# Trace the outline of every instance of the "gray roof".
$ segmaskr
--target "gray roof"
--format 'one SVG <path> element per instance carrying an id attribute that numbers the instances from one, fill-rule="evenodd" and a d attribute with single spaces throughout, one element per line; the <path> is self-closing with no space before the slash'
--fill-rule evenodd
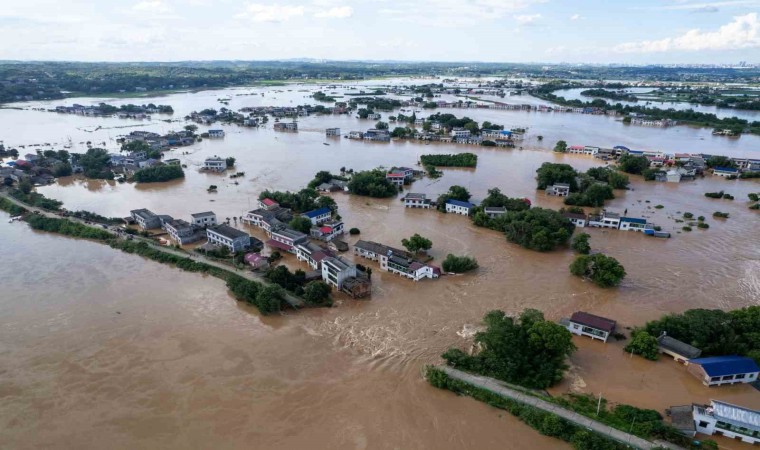
<path id="1" fill-rule="evenodd" d="M 426 198 L 426 194 L 422 193 L 407 193 L 404 198 L 406 199 L 425 200 Z"/>
<path id="2" fill-rule="evenodd" d="M 135 215 L 143 218 L 144 219 L 149 220 L 157 217 L 157 215 L 151 211 L 143 208 L 144 209 L 138 209 L 130 211 L 130 215 Z"/>
<path id="3" fill-rule="evenodd" d="M 342 271 L 349 269 L 352 265 L 351 263 L 339 256 L 329 257 L 325 258 L 322 262 L 324 264 L 328 264 L 334 266 L 337 270 Z"/>
<path id="4" fill-rule="evenodd" d="M 753 410 L 719 401 L 713 400 L 711 401 L 714 416 L 724 421 L 734 425 L 751 429 L 756 431 L 760 431 L 760 411 Z"/>
<path id="5" fill-rule="evenodd" d="M 195 213 L 194 213 L 190 215 L 194 218 L 198 218 L 210 216 L 215 216 L 215 213 L 211 211 L 205 211 L 207 212 Z"/>
<path id="6" fill-rule="evenodd" d="M 669 407 L 671 423 L 673 427 L 681 431 L 687 430 L 693 432 L 695 431 L 695 427 L 693 415 L 693 405 L 684 405 L 682 406 L 673 406 Z"/>
<path id="7" fill-rule="evenodd" d="M 506 208 L 504 207 L 485 207 L 484 210 L 486 212 L 506 212 Z"/>
<path id="8" fill-rule="evenodd" d="M 398 249 L 382 244 L 376 242 L 370 241 L 359 240 L 353 246 L 373 253 L 383 255 L 388 255 L 389 253 L 406 258 L 412 258 L 412 255 L 408 252 Z"/>
<path id="9" fill-rule="evenodd" d="M 283 228 L 283 229 L 275 231 L 273 229 L 272 234 L 275 234 L 287 237 L 295 241 L 307 238 L 307 235 L 303 233 L 293 229 L 289 228 Z"/>
<path id="10" fill-rule="evenodd" d="M 666 335 L 662 335 L 657 338 L 659 346 L 665 349 L 683 356 L 689 359 L 698 358 L 701 354 L 701 350 L 688 344 Z"/>
<path id="11" fill-rule="evenodd" d="M 208 231 L 212 231 L 220 235 L 233 240 L 238 238 L 245 237 L 249 237 L 249 235 L 244 232 L 225 224 L 221 224 L 207 229 Z"/>

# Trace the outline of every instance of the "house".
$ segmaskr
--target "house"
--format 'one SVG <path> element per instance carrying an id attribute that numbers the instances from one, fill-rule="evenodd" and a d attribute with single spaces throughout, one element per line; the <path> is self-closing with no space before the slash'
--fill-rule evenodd
<path id="1" fill-rule="evenodd" d="M 269 267 L 269 262 L 267 258 L 263 256 L 259 253 L 249 253 L 245 255 L 245 261 L 255 270 L 260 270 L 265 269 Z"/>
<path id="2" fill-rule="evenodd" d="M 555 196 L 565 197 L 569 195 L 570 191 L 570 185 L 565 183 L 557 183 L 547 187 L 545 191 L 546 195 Z"/>
<path id="3" fill-rule="evenodd" d="M 222 138 L 226 135 L 222 129 L 210 129 L 212 130 L 208 130 L 208 134 L 209 138 Z"/>
<path id="4" fill-rule="evenodd" d="M 163 224 L 163 229 L 165 229 L 169 235 L 171 239 L 180 245 L 183 245 L 199 241 L 203 239 L 205 235 L 199 228 L 181 219 L 174 220 L 168 221 Z"/>
<path id="5" fill-rule="evenodd" d="M 760 411 L 754 410 L 715 400 L 711 400 L 711 404 L 707 406 L 693 405 L 693 422 L 696 426 L 696 431 L 708 435 L 718 435 L 750 444 L 760 444 Z"/>
<path id="6" fill-rule="evenodd" d="M 326 136 L 329 137 L 336 136 L 340 136 L 340 128 L 327 128 L 325 131 Z"/>
<path id="7" fill-rule="evenodd" d="M 331 256 L 323 259 L 321 264 L 322 278 L 323 281 L 339 290 L 342 290 L 344 284 L 347 279 L 357 277 L 357 270 L 355 265 L 339 256 Z"/>
<path id="8" fill-rule="evenodd" d="M 431 209 L 431 200 L 427 199 L 426 194 L 418 193 L 407 193 L 403 199 L 406 208 L 416 208 Z"/>
<path id="9" fill-rule="evenodd" d="M 372 113 L 367 115 L 367 119 L 372 120 L 380 120 L 381 118 L 381 114 L 377 113 Z"/>
<path id="10" fill-rule="evenodd" d="M 701 354 L 701 350 L 688 344 L 666 335 L 664 331 L 657 339 L 659 351 L 664 354 L 672 356 L 677 362 L 686 363 L 691 359 L 698 358 Z"/>
<path id="11" fill-rule="evenodd" d="M 279 122 L 274 124 L 274 127 L 273 127 L 275 131 L 285 131 L 294 132 L 298 130 L 298 123 L 296 122 Z"/>
<path id="12" fill-rule="evenodd" d="M 168 166 L 181 166 L 181 163 L 179 159 L 175 158 L 170 158 L 172 159 L 168 159 L 164 160 L 164 164 Z"/>
<path id="13" fill-rule="evenodd" d="M 152 158 L 141 161 L 138 161 L 137 165 L 140 169 L 145 168 L 153 167 L 158 165 L 162 165 L 162 164 L 159 160 Z"/>
<path id="14" fill-rule="evenodd" d="M 357 271 L 357 277 L 349 277 L 345 278 L 342 284 L 341 290 L 349 295 L 353 298 L 363 298 L 371 295 L 371 280 L 365 273 Z M 323 261 L 323 268 L 328 264 Z"/>
<path id="15" fill-rule="evenodd" d="M 679 170 L 675 169 L 671 169 L 666 172 L 666 181 L 668 182 L 677 183 L 681 182 L 682 174 Z"/>
<path id="16" fill-rule="evenodd" d="M 484 209 L 484 213 L 490 218 L 495 218 L 502 215 L 506 214 L 507 211 L 505 207 L 485 207 Z"/>
<path id="17" fill-rule="evenodd" d="M 279 203 L 269 198 L 259 199 L 259 207 L 266 210 L 271 210 L 275 208 L 279 207 Z"/>
<path id="18" fill-rule="evenodd" d="M 223 158 L 216 156 L 208 158 L 204 161 L 204 169 L 210 171 L 222 172 L 226 170 L 226 162 Z"/>
<path id="19" fill-rule="evenodd" d="M 751 383 L 757 380 L 760 370 L 754 360 L 748 357 L 736 356 L 717 356 L 711 357 L 692 359 L 688 361 L 687 369 L 692 375 L 701 380 L 704 385 L 709 386 L 717 386 L 726 384 Z"/>
<path id="20" fill-rule="evenodd" d="M 588 220 L 588 227 L 607 228 L 618 229 L 620 226 L 621 218 L 619 214 L 602 210 L 601 214 L 597 215 L 589 215 Z"/>
<path id="21" fill-rule="evenodd" d="M 454 127 L 450 133 L 451 137 L 455 139 L 465 139 L 469 138 L 471 135 L 471 131 L 460 127 Z"/>
<path id="22" fill-rule="evenodd" d="M 582 228 L 587 225 L 587 217 L 585 214 L 568 212 L 562 212 L 562 216 L 568 219 L 577 227 Z"/>
<path id="23" fill-rule="evenodd" d="M 333 220 L 329 220 L 317 226 L 312 227 L 310 231 L 311 237 L 323 241 L 327 242 L 331 241 L 344 233 L 344 223 L 341 221 Z"/>
<path id="24" fill-rule="evenodd" d="M 619 229 L 625 231 L 633 231 L 644 232 L 647 230 L 653 230 L 654 228 L 653 224 L 647 223 L 646 219 L 640 218 L 620 217 Z"/>
<path id="25" fill-rule="evenodd" d="M 272 229 L 270 234 L 271 239 L 266 243 L 272 247 L 292 253 L 295 253 L 295 248 L 297 245 L 306 243 L 309 240 L 307 235 L 298 231 L 288 228 Z"/>
<path id="26" fill-rule="evenodd" d="M 204 212 L 191 214 L 192 224 L 197 226 L 204 227 L 213 226 L 217 224 L 217 218 L 215 213 L 211 211 Z"/>
<path id="27" fill-rule="evenodd" d="M 306 212 L 300 215 L 303 217 L 310 219 L 313 225 L 318 225 L 325 221 L 329 220 L 332 214 L 332 210 L 328 207 L 325 207 Z"/>
<path id="28" fill-rule="evenodd" d="M 363 133 L 362 137 L 364 140 L 375 141 L 390 142 L 390 133 L 388 130 L 370 129 Z"/>
<path id="29" fill-rule="evenodd" d="M 220 224 L 206 229 L 208 241 L 210 243 L 226 247 L 232 252 L 241 251 L 251 246 L 251 239 L 248 234 L 225 224 Z"/>
<path id="30" fill-rule="evenodd" d="M 325 248 L 319 246 L 306 240 L 302 243 L 294 246 L 294 250 L 297 258 L 300 261 L 304 261 L 314 270 L 319 270 L 321 266 L 322 260 L 329 256 L 333 256 L 332 252 Z"/>
<path id="31" fill-rule="evenodd" d="M 362 139 L 363 137 L 363 133 L 360 131 L 350 131 L 348 135 L 348 138 L 351 139 Z"/>
<path id="32" fill-rule="evenodd" d="M 354 251 L 355 255 L 380 262 L 380 269 L 393 273 L 418 281 L 424 278 L 438 278 L 441 273 L 440 269 L 434 266 L 421 263 L 415 260 L 412 254 L 403 250 L 393 248 L 385 245 L 370 241 L 359 240 L 354 246 Z"/>
<path id="33" fill-rule="evenodd" d="M 160 228 L 161 226 L 161 220 L 159 216 L 147 209 L 138 209 L 130 211 L 130 214 L 133 220 L 144 230 Z"/>
<path id="34" fill-rule="evenodd" d="M 346 181 L 334 179 L 332 179 L 327 182 L 321 184 L 316 187 L 317 190 L 321 192 L 330 192 L 342 190 L 343 191 L 348 191 L 348 184 Z"/>
<path id="35" fill-rule="evenodd" d="M 740 174 L 739 173 L 738 169 L 733 168 L 721 167 L 714 167 L 713 170 L 713 175 L 724 177 L 738 176 Z"/>
<path id="36" fill-rule="evenodd" d="M 470 215 L 471 209 L 475 207 L 475 205 L 469 202 L 451 199 L 446 200 L 445 209 L 447 213 L 452 213 L 464 215 Z"/>
<path id="37" fill-rule="evenodd" d="M 586 336 L 600 340 L 606 343 L 610 335 L 615 333 L 616 321 L 584 312 L 574 312 L 570 319 L 563 319 L 562 324 L 566 326 L 571 333 L 578 335 Z"/>
<path id="38" fill-rule="evenodd" d="M 386 174 L 386 179 L 392 183 L 397 186 L 403 186 L 406 180 L 406 176 L 401 172 L 391 172 Z"/>

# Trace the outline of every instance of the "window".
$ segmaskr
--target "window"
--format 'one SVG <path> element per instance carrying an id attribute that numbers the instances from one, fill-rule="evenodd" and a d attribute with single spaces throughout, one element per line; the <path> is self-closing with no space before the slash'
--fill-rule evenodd
<path id="1" fill-rule="evenodd" d="M 698 426 L 701 428 L 707 428 L 709 425 L 709 423 L 705 421 L 700 421 Z"/>
<path id="2" fill-rule="evenodd" d="M 744 379 L 746 375 L 747 374 L 738 374 L 733 377 L 736 379 Z"/>

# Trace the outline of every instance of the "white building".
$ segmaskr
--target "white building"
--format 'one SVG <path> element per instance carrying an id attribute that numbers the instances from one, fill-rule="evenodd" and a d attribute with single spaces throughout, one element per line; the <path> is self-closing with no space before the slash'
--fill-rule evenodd
<path id="1" fill-rule="evenodd" d="M 454 128 L 453 128 L 450 134 L 454 139 L 465 139 L 469 138 L 471 135 L 471 131 L 463 128 L 456 127 Z"/>
<path id="2" fill-rule="evenodd" d="M 587 225 L 587 217 L 585 214 L 566 212 L 562 212 L 562 216 L 568 219 L 577 227 L 582 228 Z"/>
<path id="3" fill-rule="evenodd" d="M 217 218 L 215 213 L 211 211 L 204 212 L 191 214 L 192 224 L 197 226 L 204 227 L 213 226 L 217 225 Z"/>
<path id="4" fill-rule="evenodd" d="M 500 216 L 506 214 L 507 211 L 505 207 L 485 207 L 484 209 L 484 213 L 490 218 L 495 218 Z"/>
<path id="5" fill-rule="evenodd" d="M 222 138 L 226 135 L 222 129 L 211 129 L 213 130 L 208 130 L 209 139 L 210 138 Z"/>
<path id="6" fill-rule="evenodd" d="M 567 327 L 570 332 L 577 335 L 587 336 L 592 338 L 600 340 L 606 343 L 610 335 L 615 332 L 616 325 L 616 321 L 609 319 L 584 312 L 574 312 L 570 319 L 562 319 L 561 324 Z"/>
<path id="7" fill-rule="evenodd" d="M 760 373 L 760 369 L 752 358 L 735 356 L 718 356 L 693 359 L 689 360 L 687 370 L 690 374 L 701 380 L 704 385 L 709 386 L 716 386 L 748 383 L 752 383 L 757 380 Z"/>
<path id="8" fill-rule="evenodd" d="M 206 229 L 208 242 L 221 246 L 227 247 L 232 252 L 242 251 L 251 245 L 251 241 L 250 236 L 246 233 L 229 226 L 225 224 L 221 224 L 214 227 L 210 227 Z"/>
<path id="9" fill-rule="evenodd" d="M 343 284 L 346 279 L 357 276 L 356 266 L 344 259 L 338 256 L 334 257 L 328 257 L 322 260 L 322 278 L 324 282 L 340 290 L 343 288 Z"/>
<path id="10" fill-rule="evenodd" d="M 570 185 L 565 183 L 557 183 L 547 187 L 545 191 L 546 195 L 555 196 L 565 197 L 569 195 L 570 191 Z"/>
<path id="11" fill-rule="evenodd" d="M 416 208 L 431 209 L 431 200 L 427 199 L 426 194 L 418 193 L 407 193 L 404 199 L 404 204 L 406 208 Z"/>
<path id="12" fill-rule="evenodd" d="M 619 214 L 602 210 L 602 214 L 595 216 L 589 216 L 588 221 L 588 227 L 606 228 L 617 229 L 620 227 L 621 218 Z"/>
<path id="13" fill-rule="evenodd" d="M 204 169 L 206 170 L 220 172 L 226 170 L 226 162 L 223 158 L 216 156 L 208 158 L 204 161 Z"/>
<path id="14" fill-rule="evenodd" d="M 708 435 L 717 435 L 751 444 L 760 444 L 760 411 L 750 409 L 711 399 L 711 404 L 707 406 L 693 405 L 693 418 L 698 432 Z"/>
<path id="15" fill-rule="evenodd" d="M 620 217 L 620 222 L 619 229 L 623 231 L 634 231 L 643 232 L 646 230 L 654 230 L 654 225 L 641 218 Z"/>
<path id="16" fill-rule="evenodd" d="M 336 136 L 340 136 L 340 128 L 327 128 L 325 131 L 325 133 L 327 137 Z"/>
<path id="17" fill-rule="evenodd" d="M 472 204 L 473 203 L 456 200 L 451 199 L 446 202 L 445 209 L 447 213 L 453 213 L 463 215 L 469 215 L 472 209 L 476 205 Z"/>

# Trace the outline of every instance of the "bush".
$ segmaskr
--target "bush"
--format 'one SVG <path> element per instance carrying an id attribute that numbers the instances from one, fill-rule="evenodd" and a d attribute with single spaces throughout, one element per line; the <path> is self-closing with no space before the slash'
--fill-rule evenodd
<path id="1" fill-rule="evenodd" d="M 132 179 L 136 182 L 163 182 L 184 177 L 184 172 L 181 166 L 173 165 L 163 165 L 159 166 L 155 166 L 142 169 L 135 172 Z"/>
<path id="2" fill-rule="evenodd" d="M 421 155 L 420 160 L 423 166 L 429 165 L 433 166 L 456 167 L 476 167 L 477 163 L 477 155 L 470 153 L 461 153 L 457 154 L 424 155 Z"/>
<path id="3" fill-rule="evenodd" d="M 699 222 L 697 225 L 698 228 L 703 229 L 708 229 L 710 225 L 704 222 Z"/>
<path id="4" fill-rule="evenodd" d="M 692 228 L 689 226 L 683 226 L 682 229 L 683 231 L 688 232 L 692 231 Z"/>
<path id="5" fill-rule="evenodd" d="M 724 199 L 733 200 L 734 200 L 734 196 L 733 196 L 729 194 L 723 194 L 722 198 Z"/>
<path id="6" fill-rule="evenodd" d="M 553 210 L 540 208 L 533 208 L 523 211 L 510 211 L 489 221 L 489 228 L 503 231 L 508 241 L 518 244 L 526 248 L 539 251 L 550 251 L 561 245 L 565 245 L 573 233 L 575 226 L 558 212 Z"/>
<path id="7" fill-rule="evenodd" d="M 301 216 L 296 216 L 288 223 L 289 227 L 297 231 L 307 234 L 309 234 L 312 226 L 312 222 L 309 218 Z"/>
<path id="8" fill-rule="evenodd" d="M 348 184 L 349 192 L 356 195 L 361 195 L 378 198 L 384 198 L 393 196 L 398 193 L 398 188 L 392 183 L 386 179 L 386 172 L 375 168 L 374 170 L 359 172 L 353 175 L 352 179 Z"/>
<path id="9" fill-rule="evenodd" d="M 311 305 L 319 305 L 323 306 L 333 304 L 330 295 L 331 289 L 329 285 L 322 281 L 315 281 L 310 283 L 304 288 L 303 297 L 306 302 Z"/>
<path id="10" fill-rule="evenodd" d="M 659 204 L 654 207 L 656 209 L 663 209 L 664 207 L 663 205 Z"/>
<path id="11" fill-rule="evenodd" d="M 478 264 L 476 259 L 466 256 L 456 256 L 452 254 L 448 254 L 442 265 L 442 267 L 445 272 L 462 273 L 473 270 L 478 268 Z"/>
<path id="12" fill-rule="evenodd" d="M 350 235 L 359 235 L 360 233 L 360 229 L 355 227 L 354 227 L 350 229 L 349 232 Z"/>
<path id="13" fill-rule="evenodd" d="M 570 270 L 573 275 L 590 279 L 598 286 L 605 288 L 618 286 L 626 274 L 624 267 L 614 258 L 599 253 L 592 255 L 580 255 L 570 264 Z"/>
<path id="14" fill-rule="evenodd" d="M 575 252 L 586 255 L 590 253 L 591 248 L 589 242 L 590 235 L 586 233 L 580 233 L 574 237 L 572 242 L 571 247 Z"/>
<path id="15" fill-rule="evenodd" d="M 720 191 L 718 192 L 708 192 L 704 194 L 706 196 L 705 197 L 717 199 L 723 198 L 724 194 L 724 191 Z"/>
<path id="16" fill-rule="evenodd" d="M 634 330 L 631 341 L 625 346 L 624 350 L 629 353 L 640 355 L 645 358 L 651 360 L 657 360 L 659 356 L 659 349 L 657 339 L 643 330 Z"/>
<path id="17" fill-rule="evenodd" d="M 410 252 L 417 252 L 429 250 L 432 246 L 432 241 L 416 233 L 408 239 L 405 238 L 401 240 L 403 246 Z"/>
<path id="18" fill-rule="evenodd" d="M 713 213 L 713 217 L 718 218 L 727 218 L 729 217 L 729 213 L 719 212 L 721 211 L 717 211 Z"/>
<path id="19" fill-rule="evenodd" d="M 694 217 L 694 215 L 690 212 L 685 212 L 683 215 L 684 218 L 686 219 L 690 219 Z"/>

